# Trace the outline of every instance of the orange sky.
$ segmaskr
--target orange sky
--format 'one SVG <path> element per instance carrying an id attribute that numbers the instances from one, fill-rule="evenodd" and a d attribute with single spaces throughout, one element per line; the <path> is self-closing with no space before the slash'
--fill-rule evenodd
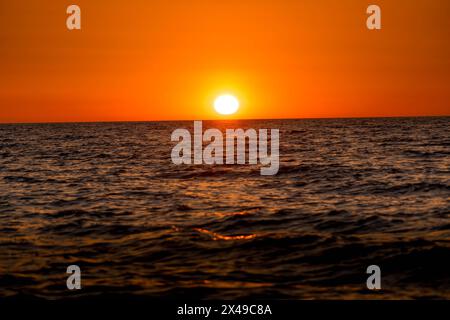
<path id="1" fill-rule="evenodd" d="M 0 122 L 107 121 L 190 119 L 220 118 L 211 107 L 214 99 L 219 93 L 234 93 L 241 101 L 241 108 L 234 118 L 279 118 L 450 115 L 450 0 L 397 0 L 393 1 L 331 0 L 113 0 L 28 0 L 28 1 L 0 1 Z M 67 31 L 65 22 L 67 6 L 74 3 L 82 8 L 82 31 Z M 382 9 L 382 31 L 369 31 L 366 27 L 366 9 L 369 4 L 378 4 Z"/>

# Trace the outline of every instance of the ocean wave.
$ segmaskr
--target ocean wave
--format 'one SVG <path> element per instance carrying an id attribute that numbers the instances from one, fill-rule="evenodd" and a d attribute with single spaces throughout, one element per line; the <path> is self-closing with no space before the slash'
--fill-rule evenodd
<path id="1" fill-rule="evenodd" d="M 0 296 L 21 296 L 63 299 L 69 295 L 65 287 L 65 268 L 71 264 L 79 264 L 85 276 L 81 296 L 170 297 L 199 297 L 208 299 L 271 298 L 300 299 L 374 298 L 365 288 L 367 266 L 377 264 L 382 270 L 383 298 L 449 298 L 449 223 L 449 118 L 420 118 L 412 119 L 283 120 L 238 122 L 243 127 L 280 128 L 280 167 L 277 176 L 261 177 L 260 167 L 251 165 L 175 166 L 170 159 L 172 129 L 191 125 L 185 122 L 100 124 L 72 124 L 17 126 L 0 126 L 2 133 L 0 157 Z M 222 130 L 232 123 L 213 122 Z"/>

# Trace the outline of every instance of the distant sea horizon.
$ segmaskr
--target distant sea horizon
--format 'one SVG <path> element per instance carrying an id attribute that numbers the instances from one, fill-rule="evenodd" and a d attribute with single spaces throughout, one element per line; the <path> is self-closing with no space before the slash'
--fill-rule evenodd
<path id="1" fill-rule="evenodd" d="M 139 123 L 152 122 L 171 122 L 204 121 L 254 121 L 277 120 L 325 120 L 354 119 L 386 119 L 419 118 L 443 118 L 450 117 L 450 113 L 449 115 L 426 115 L 410 116 L 406 115 L 390 116 L 365 116 L 343 117 L 313 117 L 291 118 L 233 118 L 224 116 L 223 118 L 207 118 L 203 119 L 199 118 L 183 119 L 171 119 L 149 120 L 105 120 L 71 121 L 46 121 L 16 122 L 1 122 L 0 120 L 0 125 L 17 124 L 17 125 L 24 124 L 59 124 L 82 123 L 131 123 L 135 122 Z"/>

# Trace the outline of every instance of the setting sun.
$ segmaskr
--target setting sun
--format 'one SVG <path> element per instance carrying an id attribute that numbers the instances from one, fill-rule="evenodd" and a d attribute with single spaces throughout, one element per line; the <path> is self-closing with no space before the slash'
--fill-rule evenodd
<path id="1" fill-rule="evenodd" d="M 220 114 L 225 115 L 230 115 L 236 113 L 239 107 L 239 102 L 237 98 L 231 95 L 222 95 L 217 98 L 214 103 L 214 107 L 216 111 Z"/>

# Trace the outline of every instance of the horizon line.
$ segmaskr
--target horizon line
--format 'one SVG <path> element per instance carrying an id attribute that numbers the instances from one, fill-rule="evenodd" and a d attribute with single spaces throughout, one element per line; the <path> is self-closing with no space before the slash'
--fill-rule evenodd
<path id="1" fill-rule="evenodd" d="M 10 125 L 33 124 L 78 124 L 101 123 L 138 123 L 161 122 L 181 122 L 204 121 L 252 121 L 275 120 L 326 120 L 349 119 L 383 119 L 422 118 L 441 118 L 450 117 L 450 115 L 418 115 L 416 116 L 369 116 L 335 117 L 309 117 L 287 118 L 240 118 L 218 119 L 172 119 L 150 120 L 109 120 L 87 121 L 49 121 L 39 122 L 41 121 L 33 122 L 4 122 L 0 121 L 0 125 Z"/>

